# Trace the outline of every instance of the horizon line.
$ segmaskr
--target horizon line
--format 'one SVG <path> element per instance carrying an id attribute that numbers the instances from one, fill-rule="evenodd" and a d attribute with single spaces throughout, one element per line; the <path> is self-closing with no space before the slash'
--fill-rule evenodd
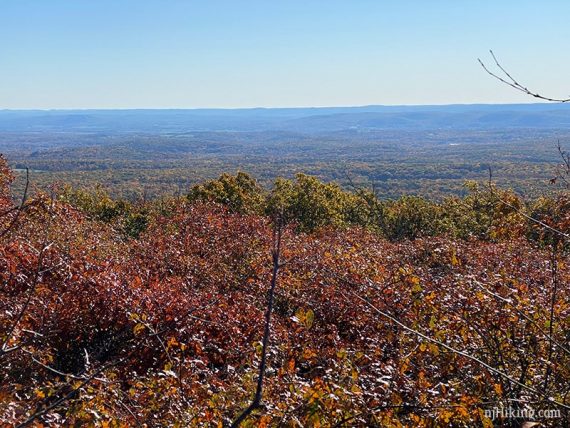
<path id="1" fill-rule="evenodd" d="M 432 107 L 475 106 L 494 106 L 551 105 L 556 106 L 569 104 L 558 102 L 548 102 L 544 101 L 540 102 L 533 102 L 503 103 L 494 103 L 485 102 L 479 103 L 452 103 L 430 104 L 376 104 L 354 105 L 332 105 L 310 106 L 273 106 L 269 107 L 265 106 L 239 107 L 79 107 L 75 108 L 71 107 L 59 108 L 0 108 L 0 112 L 32 112 L 36 111 L 41 112 L 74 111 L 149 111 L 153 110 L 172 111 L 224 110 L 224 111 L 247 110 L 285 110 L 308 109 L 332 109 L 355 108 L 392 107 Z"/>

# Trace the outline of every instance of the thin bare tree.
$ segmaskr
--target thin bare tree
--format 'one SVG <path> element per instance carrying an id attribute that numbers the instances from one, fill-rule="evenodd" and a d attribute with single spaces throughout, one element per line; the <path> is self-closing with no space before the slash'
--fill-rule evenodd
<path id="1" fill-rule="evenodd" d="M 253 411 L 261 406 L 263 391 L 263 386 L 265 375 L 267 360 L 267 354 L 271 331 L 271 317 L 273 309 L 275 291 L 277 283 L 277 278 L 279 270 L 281 266 L 280 261 L 282 233 L 283 226 L 282 215 L 277 215 L 274 222 L 273 235 L 272 261 L 273 265 L 272 274 L 266 307 L 264 331 L 262 342 L 262 349 L 257 382 L 256 391 L 253 399 L 247 408 L 232 422 L 231 427 L 236 428 L 240 426 Z"/>

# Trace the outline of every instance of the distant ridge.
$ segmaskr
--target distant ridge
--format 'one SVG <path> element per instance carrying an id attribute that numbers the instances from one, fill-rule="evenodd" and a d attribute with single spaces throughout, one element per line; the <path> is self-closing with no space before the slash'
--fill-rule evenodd
<path id="1" fill-rule="evenodd" d="M 378 105 L 351 107 L 256 108 L 238 109 L 144 109 L 106 110 L 99 109 L 71 110 L 0 110 L 0 132 L 142 132 L 149 133 L 205 131 L 284 131 L 306 133 L 332 132 L 348 130 L 405 129 L 478 129 L 517 128 L 570 129 L 570 104 L 469 104 L 390 106 Z"/>

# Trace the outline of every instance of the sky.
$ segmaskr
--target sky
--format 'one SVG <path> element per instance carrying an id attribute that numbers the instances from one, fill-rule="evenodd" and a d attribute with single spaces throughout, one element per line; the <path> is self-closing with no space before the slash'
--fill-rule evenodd
<path id="1" fill-rule="evenodd" d="M 570 94 L 570 57 L 568 53 L 570 0 L 481 0 L 301 0 L 224 0 L 0 0 L 0 109 L 151 108 L 219 108 L 477 103 L 520 103 L 536 101 L 491 79 L 476 62 L 478 57 L 490 62 L 489 48 L 521 83 L 547 96 L 565 97 Z"/>

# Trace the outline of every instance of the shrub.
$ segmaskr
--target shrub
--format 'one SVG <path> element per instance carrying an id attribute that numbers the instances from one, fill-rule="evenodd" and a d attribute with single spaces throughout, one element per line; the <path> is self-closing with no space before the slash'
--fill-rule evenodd
<path id="1" fill-rule="evenodd" d="M 442 212 L 441 207 L 434 203 L 430 202 L 423 198 L 415 196 L 404 196 L 397 200 L 386 202 L 384 209 L 384 217 L 382 227 L 384 235 L 391 240 L 414 239 L 424 236 L 433 236 L 443 232 L 444 228 L 442 220 Z"/>
<path id="2" fill-rule="evenodd" d="M 366 226 L 370 217 L 370 208 L 363 197 L 349 192 L 343 191 L 337 183 L 325 183 L 312 176 L 298 173 L 295 180 L 277 179 L 267 202 L 266 213 L 270 214 L 281 212 L 286 222 L 293 222 L 297 224 L 299 230 L 310 232 L 326 226 L 339 227 L 345 227 L 352 224 Z"/>
<path id="3" fill-rule="evenodd" d="M 194 201 L 213 202 L 225 205 L 232 212 L 244 214 L 262 213 L 264 205 L 264 191 L 249 174 L 239 171 L 236 175 L 232 175 L 224 173 L 217 179 L 206 182 L 207 183 L 197 185 L 192 188 L 187 196 L 189 201 Z"/>

